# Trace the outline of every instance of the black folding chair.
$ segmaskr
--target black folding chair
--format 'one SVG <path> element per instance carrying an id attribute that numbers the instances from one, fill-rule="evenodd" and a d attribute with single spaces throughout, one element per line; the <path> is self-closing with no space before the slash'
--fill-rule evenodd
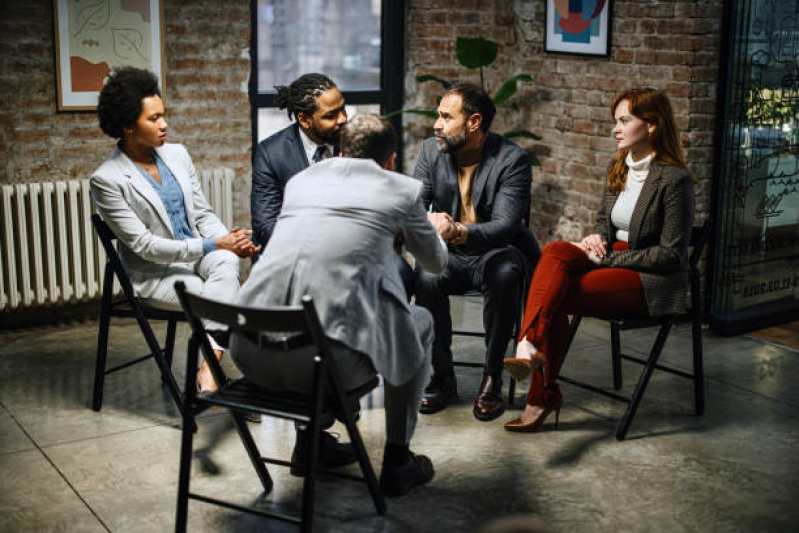
<path id="1" fill-rule="evenodd" d="M 312 527 L 315 479 L 319 472 L 366 483 L 378 514 L 383 515 L 387 507 L 354 419 L 359 398 L 379 384 L 377 377 L 354 391 L 345 391 L 334 361 L 328 354 L 327 341 L 311 298 L 304 297 L 302 306 L 262 308 L 256 309 L 223 304 L 188 293 L 183 282 L 176 282 L 175 287 L 192 330 L 188 352 L 188 368 L 196 368 L 200 349 L 219 387 L 216 392 L 198 397 L 188 376 L 182 438 L 176 524 L 176 532 L 186 531 L 188 500 L 192 499 L 245 512 L 299 524 L 301 531 L 311 531 Z M 292 516 L 273 511 L 243 506 L 189 491 L 193 434 L 191 420 L 213 405 L 228 409 L 247 453 L 266 493 L 271 491 L 273 483 L 264 463 L 296 467 L 296 463 L 261 456 L 243 417 L 244 411 L 295 421 L 307 426 L 311 435 L 304 454 L 307 459 L 300 516 Z M 229 380 L 218 363 L 206 335 L 201 319 L 208 319 L 228 326 L 232 334 L 241 334 L 256 343 L 263 351 L 263 357 L 276 357 L 294 366 L 307 362 L 313 367 L 312 384 L 307 393 L 276 391 L 257 386 L 243 377 Z M 362 477 L 319 468 L 319 449 L 323 404 L 326 409 L 334 409 L 344 422 L 359 461 Z"/>
<path id="2" fill-rule="evenodd" d="M 690 244 L 689 268 L 691 299 L 690 308 L 683 313 L 655 317 L 633 318 L 607 317 L 601 318 L 610 322 L 613 383 L 614 389 L 619 390 L 622 385 L 622 359 L 637 363 L 644 366 L 632 396 L 626 397 L 562 375 L 558 379 L 616 400 L 628 403 L 628 407 L 617 428 L 616 436 L 617 440 L 624 440 L 654 370 L 657 369 L 693 380 L 695 410 L 696 416 L 702 416 L 705 406 L 701 323 L 700 274 L 698 268 L 698 263 L 709 237 L 711 224 L 708 219 L 703 225 L 692 229 Z M 659 364 L 658 360 L 673 325 L 690 323 L 692 327 L 693 374 Z M 639 329 L 659 326 L 658 333 L 647 359 L 621 353 L 620 334 L 622 330 Z M 581 316 L 573 316 L 570 325 L 570 345 L 577 331 L 581 320 Z"/>
<path id="3" fill-rule="evenodd" d="M 101 302 L 101 308 L 92 406 L 95 411 L 99 411 L 102 405 L 105 376 L 151 358 L 155 360 L 165 384 L 181 414 L 185 415 L 182 394 L 171 370 L 171 366 L 177 322 L 186 320 L 181 311 L 164 311 L 147 306 L 135 295 L 132 284 L 114 245 L 115 235 L 98 214 L 91 215 L 92 223 L 108 258 L 105 269 Z M 135 318 L 151 353 L 107 369 L 106 365 L 109 329 L 111 317 L 120 317 Z M 168 322 L 166 338 L 164 346 L 160 346 L 150 325 L 150 320 L 164 320 Z M 122 289 L 123 299 L 114 301 L 113 296 L 113 286 L 115 276 Z"/>

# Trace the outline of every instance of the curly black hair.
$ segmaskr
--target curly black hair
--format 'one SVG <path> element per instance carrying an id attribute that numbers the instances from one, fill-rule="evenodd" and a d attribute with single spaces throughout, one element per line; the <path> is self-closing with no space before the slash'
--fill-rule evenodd
<path id="1" fill-rule="evenodd" d="M 142 111 L 142 99 L 153 95 L 161 96 L 157 77 L 150 71 L 133 67 L 121 67 L 115 69 L 109 76 L 100 94 L 97 110 L 100 126 L 104 133 L 119 140 L 123 135 L 123 129 L 135 123 Z"/>
<path id="2" fill-rule="evenodd" d="M 296 119 L 298 113 L 302 112 L 308 115 L 312 115 L 317 109 L 317 99 L 323 92 L 336 87 L 335 83 L 325 75 L 317 73 L 309 73 L 301 76 L 294 81 L 288 86 L 274 86 L 277 92 L 275 99 L 275 104 L 281 109 L 286 109 L 290 120 L 293 115 Z"/>

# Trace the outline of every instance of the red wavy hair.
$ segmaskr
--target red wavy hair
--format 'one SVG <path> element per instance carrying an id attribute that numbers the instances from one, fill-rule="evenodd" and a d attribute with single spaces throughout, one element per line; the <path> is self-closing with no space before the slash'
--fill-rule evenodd
<path id="1" fill-rule="evenodd" d="M 650 125 L 654 125 L 654 130 L 650 133 L 648 141 L 655 154 L 653 162 L 679 167 L 689 172 L 693 176 L 687 168 L 682 150 L 679 143 L 679 137 L 670 101 L 664 93 L 652 88 L 634 88 L 625 91 L 615 97 L 611 105 L 611 113 L 614 118 L 616 109 L 621 102 L 625 100 L 629 102 L 630 113 Z M 625 162 L 629 149 L 620 149 L 610 164 L 607 179 L 607 187 L 615 193 L 624 190 L 628 169 Z"/>

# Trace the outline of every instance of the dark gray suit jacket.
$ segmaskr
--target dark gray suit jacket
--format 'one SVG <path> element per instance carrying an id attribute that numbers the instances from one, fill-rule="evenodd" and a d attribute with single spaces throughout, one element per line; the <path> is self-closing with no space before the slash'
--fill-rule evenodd
<path id="1" fill-rule="evenodd" d="M 253 236 L 255 242 L 263 247 L 267 244 L 282 206 L 284 190 L 289 179 L 310 165 L 299 134 L 299 124 L 295 122 L 286 128 L 270 136 L 258 145 L 253 162 L 251 198 L 251 209 Z"/>
<path id="2" fill-rule="evenodd" d="M 478 224 L 468 225 L 468 239 L 466 244 L 458 248 L 457 253 L 480 254 L 512 244 L 535 264 L 539 251 L 535 239 L 523 223 L 528 213 L 532 173 L 529 158 L 526 152 L 509 140 L 497 134 L 489 132 L 473 183 L 473 203 L 478 220 Z M 425 206 L 437 212 L 446 212 L 456 220 L 459 216 L 460 195 L 456 168 L 451 154 L 440 153 L 434 137 L 423 141 L 418 161 L 414 170 L 414 176 L 423 182 L 422 196 Z"/>
<path id="3" fill-rule="evenodd" d="M 687 290 L 689 286 L 688 267 L 688 250 L 694 215 L 694 194 L 693 181 L 688 172 L 678 167 L 653 162 L 633 211 L 630 223 L 628 242 L 630 250 L 609 253 L 601 262 L 600 266 L 628 268 L 640 273 L 650 317 L 671 313 L 684 312 L 687 301 Z M 606 190 L 593 232 L 604 236 L 610 250 L 615 239 L 615 229 L 612 224 L 610 214 L 619 195 Z"/>

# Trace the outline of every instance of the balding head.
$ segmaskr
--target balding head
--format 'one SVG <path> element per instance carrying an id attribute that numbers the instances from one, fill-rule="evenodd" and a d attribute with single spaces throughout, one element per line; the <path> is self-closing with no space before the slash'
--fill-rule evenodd
<path id="1" fill-rule="evenodd" d="M 372 159 L 383 167 L 388 167 L 396 148 L 396 135 L 393 127 L 384 117 L 373 114 L 357 115 L 343 127 L 340 136 L 340 147 L 342 156 L 351 158 Z"/>

